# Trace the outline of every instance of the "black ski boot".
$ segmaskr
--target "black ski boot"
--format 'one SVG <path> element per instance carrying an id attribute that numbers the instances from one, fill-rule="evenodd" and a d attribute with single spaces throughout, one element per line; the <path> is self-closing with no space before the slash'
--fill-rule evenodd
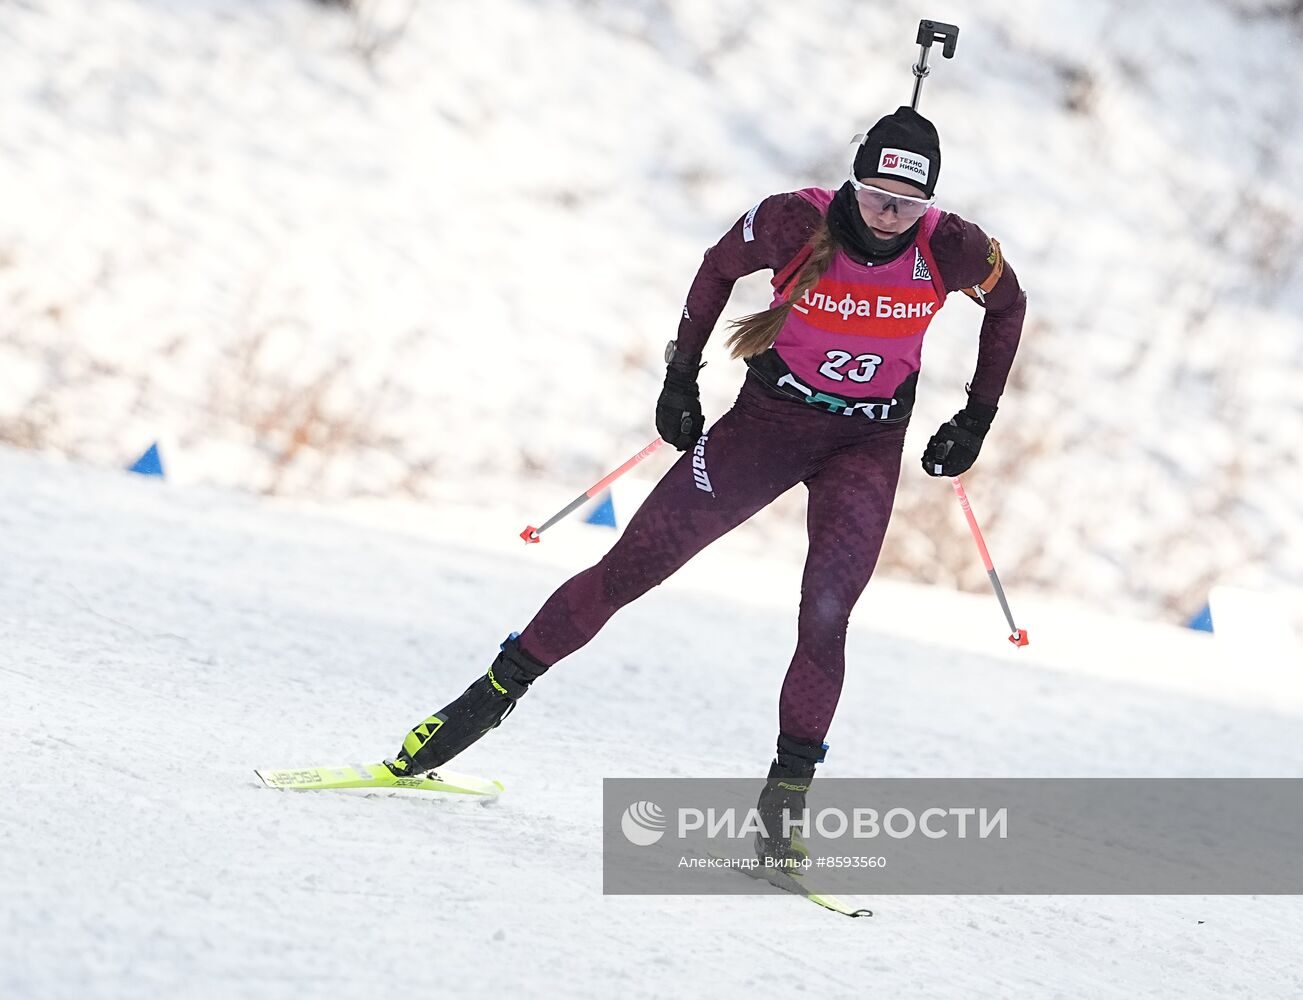
<path id="1" fill-rule="evenodd" d="M 806 807 L 806 795 L 817 765 L 823 761 L 827 745 L 806 743 L 780 735 L 777 741 L 777 754 L 770 768 L 767 781 L 757 803 L 757 810 L 767 835 L 756 834 L 756 851 L 762 865 L 773 867 L 795 876 L 803 875 L 810 855 L 800 833 Z M 785 835 L 785 816 L 790 825 Z"/>
<path id="2" fill-rule="evenodd" d="M 384 762 L 390 771 L 400 777 L 417 775 L 446 763 L 503 721 L 533 681 L 548 669 L 520 647 L 515 632 L 500 647 L 501 651 L 486 674 L 471 684 L 459 698 L 419 724 L 405 737 L 402 748 L 396 758 Z"/>

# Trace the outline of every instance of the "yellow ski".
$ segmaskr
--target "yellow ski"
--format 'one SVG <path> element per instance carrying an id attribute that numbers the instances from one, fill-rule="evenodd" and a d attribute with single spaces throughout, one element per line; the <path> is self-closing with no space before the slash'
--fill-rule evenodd
<path id="1" fill-rule="evenodd" d="M 396 776 L 383 764 L 353 764 L 326 767 L 267 770 L 254 770 L 258 777 L 266 786 L 280 789 L 303 790 L 388 788 L 494 797 L 505 789 L 501 782 L 476 776 L 441 770 L 427 772 L 419 776 L 403 777 Z"/>
<path id="2" fill-rule="evenodd" d="M 813 892 L 798 879 L 776 868 L 751 868 L 737 867 L 729 869 L 754 880 L 766 882 L 780 890 L 806 899 L 824 908 L 848 917 L 856 918 L 873 916 L 873 911 L 866 908 L 857 908 L 830 894 Z M 727 859 L 726 855 L 709 850 L 705 853 L 712 858 Z"/>

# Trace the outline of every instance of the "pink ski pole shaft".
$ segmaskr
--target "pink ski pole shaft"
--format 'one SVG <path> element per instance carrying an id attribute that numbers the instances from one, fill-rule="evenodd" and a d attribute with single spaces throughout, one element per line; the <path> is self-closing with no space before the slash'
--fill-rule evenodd
<path id="1" fill-rule="evenodd" d="M 1019 629 L 1015 624 L 1002 587 L 970 504 L 959 478 L 952 477 L 952 486 L 958 498 L 979 551 L 990 580 L 1005 617 L 1011 630 L 1009 641 L 1020 647 L 1028 645 L 1029 639 L 1026 630 Z"/>
<path id="2" fill-rule="evenodd" d="M 540 542 L 541 533 L 567 516 L 618 478 L 655 452 L 665 442 L 658 437 L 616 469 L 600 480 L 538 527 L 529 526 L 520 533 L 520 537 L 528 544 Z"/>

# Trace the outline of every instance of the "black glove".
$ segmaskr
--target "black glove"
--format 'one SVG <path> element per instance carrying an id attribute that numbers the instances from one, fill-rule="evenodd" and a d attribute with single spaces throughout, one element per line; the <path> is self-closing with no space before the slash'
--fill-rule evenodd
<path id="1" fill-rule="evenodd" d="M 693 446 L 704 430 L 704 419 L 701 408 L 697 380 L 699 368 L 696 362 L 674 352 L 672 343 L 667 352 L 668 361 L 664 385 L 656 406 L 656 427 L 662 438 L 681 452 Z"/>
<path id="2" fill-rule="evenodd" d="M 922 467 L 929 476 L 955 477 L 969 470 L 977 458 L 984 438 L 989 429 L 998 408 L 970 400 L 965 408 L 941 426 L 929 441 L 922 456 Z"/>

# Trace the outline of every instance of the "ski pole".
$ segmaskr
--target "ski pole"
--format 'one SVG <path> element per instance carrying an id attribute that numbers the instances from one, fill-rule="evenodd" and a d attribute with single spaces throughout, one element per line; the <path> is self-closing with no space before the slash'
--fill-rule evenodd
<path id="1" fill-rule="evenodd" d="M 603 478 L 551 517 L 539 527 L 528 526 L 519 534 L 527 544 L 539 542 L 541 533 L 574 511 L 586 501 L 594 496 L 615 480 L 655 452 L 665 442 L 658 437 L 616 469 Z"/>
<path id="2" fill-rule="evenodd" d="M 943 42 L 942 55 L 946 58 L 953 58 L 956 46 L 959 29 L 955 25 L 927 20 L 921 20 L 918 28 L 917 41 L 921 48 L 919 62 L 912 67 L 915 80 L 911 106 L 914 110 L 918 109 L 922 86 L 925 78 L 929 75 L 928 61 L 931 45 L 935 42 Z"/>
<path id="3" fill-rule="evenodd" d="M 996 595 L 1012 633 L 1009 637 L 1009 641 L 1018 647 L 1027 646 L 1029 641 L 1027 631 L 1016 627 L 1002 587 L 970 504 L 959 478 L 952 477 L 952 485 L 965 515 Z"/>

